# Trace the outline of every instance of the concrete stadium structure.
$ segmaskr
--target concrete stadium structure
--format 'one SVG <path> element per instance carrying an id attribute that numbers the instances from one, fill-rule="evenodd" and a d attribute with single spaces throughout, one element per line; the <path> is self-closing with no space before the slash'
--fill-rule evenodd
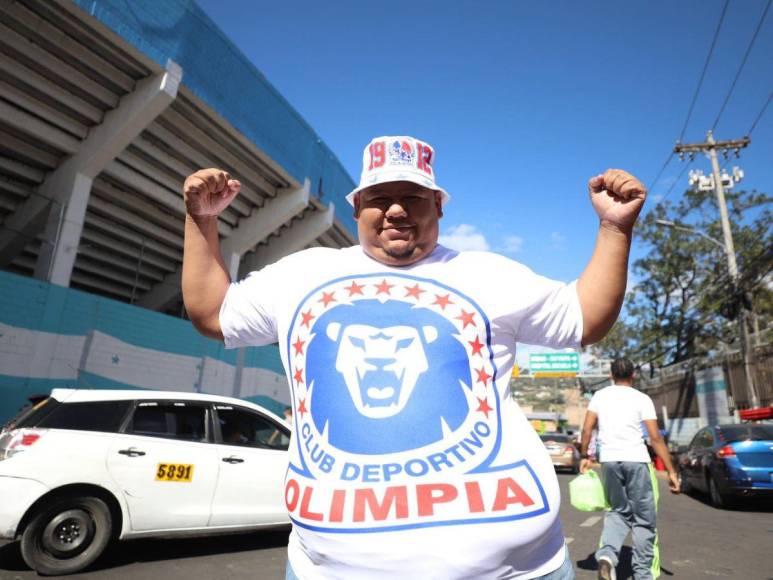
<path id="1" fill-rule="evenodd" d="M 222 167 L 242 180 L 242 194 L 218 220 L 222 246 L 233 278 L 308 246 L 344 247 L 354 243 L 355 224 L 343 196 L 354 186 L 350 176 L 314 131 L 211 21 L 192 0 L 0 0 L 0 268 L 0 284 L 4 297 L 0 312 L 0 421 L 30 394 L 65 385 L 202 390 L 286 402 L 277 353 L 225 353 L 220 345 L 197 337 L 184 317 L 180 289 L 184 208 L 180 189 L 185 176 L 201 167 Z M 92 358 L 113 348 L 112 360 L 133 360 L 121 373 L 110 373 Z M 155 355 L 164 380 L 140 376 Z M 185 371 L 177 381 L 171 355 L 184 357 Z M 206 365 L 221 365 L 222 373 L 207 377 Z M 261 391 L 260 381 L 271 383 L 271 389 Z"/>

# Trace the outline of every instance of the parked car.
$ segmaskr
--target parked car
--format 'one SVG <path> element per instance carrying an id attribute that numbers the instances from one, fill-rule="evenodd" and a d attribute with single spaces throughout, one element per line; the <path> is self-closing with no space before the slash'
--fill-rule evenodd
<path id="1" fill-rule="evenodd" d="M 580 456 L 579 452 L 574 444 L 573 438 L 567 434 L 557 433 L 545 433 L 540 436 L 551 457 L 553 465 L 556 470 L 563 469 L 568 469 L 573 474 L 579 473 Z"/>
<path id="2" fill-rule="evenodd" d="M 111 541 L 140 537 L 209 534 L 282 526 L 290 524 L 284 501 L 283 482 L 288 464 L 289 425 L 267 410 L 255 404 L 232 398 L 200 394 L 136 390 L 91 390 L 55 389 L 50 397 L 18 416 L 11 427 L 0 436 L 0 538 L 21 539 L 21 553 L 26 563 L 41 574 L 64 574 L 78 571 L 93 563 Z"/>
<path id="3" fill-rule="evenodd" d="M 716 507 L 728 507 L 735 501 L 753 497 L 773 498 L 773 424 L 729 424 L 702 428 L 697 432 L 686 450 L 679 455 L 678 466 L 684 492 L 696 490 L 708 493 L 711 503 Z"/>

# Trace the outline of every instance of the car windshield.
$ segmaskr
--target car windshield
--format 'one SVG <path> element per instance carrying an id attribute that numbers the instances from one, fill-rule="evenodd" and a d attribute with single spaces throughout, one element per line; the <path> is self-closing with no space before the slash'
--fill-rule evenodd
<path id="1" fill-rule="evenodd" d="M 543 442 L 569 443 L 570 441 L 569 436 L 560 434 L 544 434 L 540 436 Z"/>
<path id="2" fill-rule="evenodd" d="M 773 440 L 773 425 L 734 425 L 719 427 L 718 429 L 721 439 L 725 442 L 732 442 L 750 440 L 754 441 L 767 440 Z"/>

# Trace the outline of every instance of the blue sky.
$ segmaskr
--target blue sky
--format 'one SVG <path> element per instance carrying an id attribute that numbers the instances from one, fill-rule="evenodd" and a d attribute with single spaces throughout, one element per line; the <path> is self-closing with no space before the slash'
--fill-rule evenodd
<path id="1" fill-rule="evenodd" d="M 656 176 L 682 129 L 725 0 L 629 2 L 417 1 L 400 4 L 353 1 L 313 2 L 309 1 L 255 2 L 248 0 L 199 0 L 199 4 L 329 145 L 355 179 L 359 178 L 362 149 L 374 135 L 411 134 L 435 146 L 437 180 L 453 196 L 441 224 L 441 234 L 455 243 L 505 253 L 545 275 L 567 281 L 579 276 L 593 248 L 598 223 L 586 195 L 586 179 L 611 166 L 626 169 L 649 185 Z M 731 0 L 705 80 L 683 142 L 702 141 L 719 110 L 768 0 Z M 718 140 L 744 136 L 773 88 L 773 13 L 771 9 L 715 133 Z M 752 133 L 752 143 L 737 163 L 747 174 L 742 186 L 773 193 L 773 103 Z M 647 206 L 653 207 L 684 167 L 675 157 L 653 189 Z M 686 172 L 668 198 L 675 201 L 687 185 Z M 698 158 L 693 166 L 709 171 L 708 160 Z M 644 251 L 635 244 L 634 257 Z"/>

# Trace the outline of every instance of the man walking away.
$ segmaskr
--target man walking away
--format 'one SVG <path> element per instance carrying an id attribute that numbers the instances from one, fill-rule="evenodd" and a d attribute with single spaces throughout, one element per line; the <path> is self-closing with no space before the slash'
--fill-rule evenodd
<path id="1" fill-rule="evenodd" d="M 598 579 L 614 580 L 621 547 L 630 530 L 633 540 L 633 571 L 635 580 L 652 580 L 660 575 L 656 520 L 657 482 L 642 435 L 641 422 L 645 424 L 652 447 L 664 463 L 668 472 L 669 488 L 672 493 L 679 494 L 679 482 L 666 445 L 659 432 L 654 406 L 650 397 L 633 388 L 634 366 L 630 359 L 618 358 L 611 364 L 611 373 L 614 384 L 595 393 L 589 405 L 582 431 L 581 451 L 582 459 L 580 469 L 583 474 L 591 468 L 587 452 L 592 432 L 598 422 L 598 436 L 605 494 L 610 507 L 606 514 L 599 548 L 595 555 L 599 566 Z"/>

